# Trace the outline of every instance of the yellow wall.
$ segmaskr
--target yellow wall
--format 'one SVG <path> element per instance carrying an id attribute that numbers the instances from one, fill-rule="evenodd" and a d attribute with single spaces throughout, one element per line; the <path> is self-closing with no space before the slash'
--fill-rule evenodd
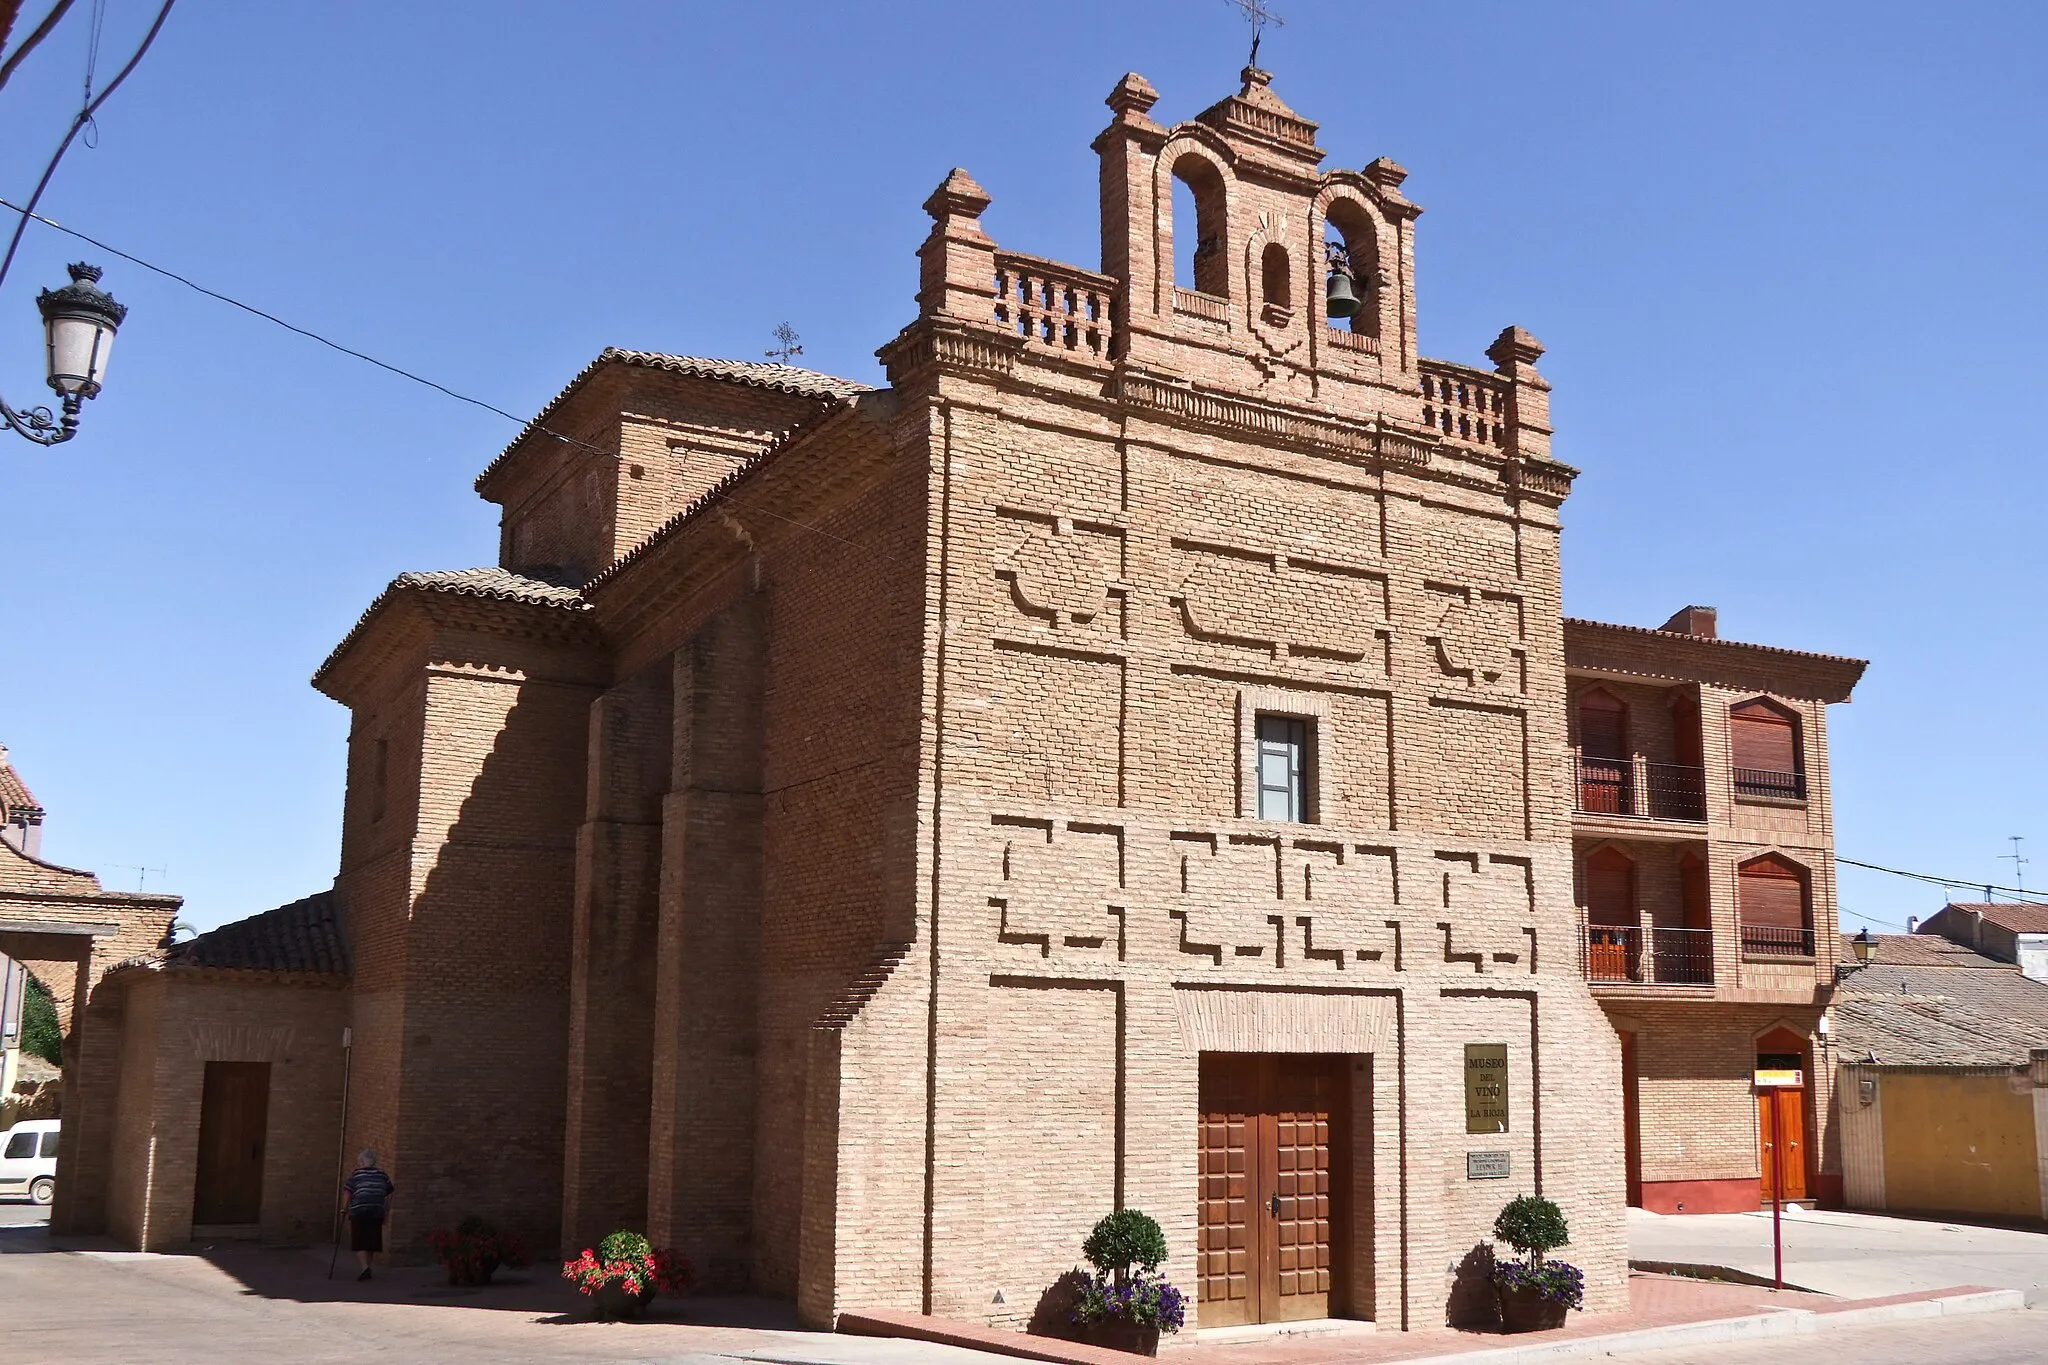
<path id="1" fill-rule="evenodd" d="M 1950 1073 L 1882 1072 L 1880 1078 L 1886 1206 L 1889 1210 L 1970 1213 L 2036 1219 L 2041 1213 L 2032 1093 L 2026 1074 L 2010 1075 Z"/>

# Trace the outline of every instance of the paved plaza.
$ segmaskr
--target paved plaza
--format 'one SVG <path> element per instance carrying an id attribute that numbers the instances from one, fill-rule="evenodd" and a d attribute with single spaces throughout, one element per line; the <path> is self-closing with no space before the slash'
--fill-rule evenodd
<path id="1" fill-rule="evenodd" d="M 398 1268 L 359 1285 L 345 1263 L 329 1281 L 327 1249 L 278 1250 L 234 1244 L 169 1255 L 52 1246 L 42 1208 L 0 1202 L 0 1327 L 12 1362 L 304 1362 L 308 1365 L 386 1357 L 444 1362 L 657 1361 L 710 1365 L 992 1365 L 1001 1358 L 956 1345 L 799 1331 L 786 1304 L 756 1299 L 657 1301 L 651 1320 L 630 1324 L 590 1323 L 583 1300 L 544 1264 L 482 1289 L 452 1289 L 429 1267 Z M 1788 1278 L 1860 1299 L 1974 1283 L 2038 1293 L 2048 1273 L 2048 1235 L 1851 1214 L 1807 1214 L 1787 1220 Z M 1838 1329 L 1810 1335 L 1631 1351 L 1630 1360 L 1742 1365 L 1798 1357 L 1806 1362 L 2010 1362 L 2039 1360 L 2045 1323 L 2032 1312 L 2006 1311 Z M 1406 1335 L 1367 1332 L 1173 1347 L 1167 1355 L 1185 1365 L 1349 1365 L 1516 1348 L 1509 1339 L 1439 1331 Z M 1662 1330 L 1786 1310 L 1830 1312 L 1834 1299 L 1647 1275 L 1636 1280 L 1631 1314 L 1576 1321 L 1561 1338 Z M 1729 1266 L 1769 1265 L 1769 1219 L 1745 1215 L 1669 1218 L 1631 1213 L 1635 1257 Z M 1553 1338 L 1549 1352 L 1576 1344 Z"/>
<path id="2" fill-rule="evenodd" d="M 1873 1298 L 1965 1284 L 2025 1291 L 2029 1306 L 2048 1304 L 2048 1232 L 1986 1227 L 1930 1220 L 1836 1211 L 1788 1212 L 1783 1221 L 1786 1285 L 1846 1298 Z M 1767 1277 L 1772 1274 L 1771 1216 L 1768 1210 L 1748 1214 L 1666 1215 L 1629 1210 L 1630 1256 L 1636 1262 L 1713 1265 Z"/>

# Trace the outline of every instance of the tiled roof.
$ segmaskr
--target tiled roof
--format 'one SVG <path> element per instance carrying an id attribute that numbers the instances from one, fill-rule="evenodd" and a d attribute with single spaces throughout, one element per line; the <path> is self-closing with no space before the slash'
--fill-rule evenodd
<path id="1" fill-rule="evenodd" d="M 820 401 L 834 401 L 873 391 L 872 386 L 784 364 L 674 355 L 607 347 L 560 391 L 483 471 L 476 481 L 480 492 L 487 481 L 530 436 L 543 429 L 566 400 L 601 367 L 610 364 L 625 364 L 773 390 Z"/>
<path id="2" fill-rule="evenodd" d="M 1925 933 L 1906 935 L 1877 935 L 1873 963 L 1891 966 L 2000 970 L 2011 971 L 2012 966 L 1940 936 Z M 1853 935 L 1843 934 L 1839 961 L 1854 962 Z"/>
<path id="3" fill-rule="evenodd" d="M 394 594 L 406 591 L 424 591 L 498 601 L 557 607 L 577 611 L 588 610 L 589 605 L 577 589 L 494 566 L 455 570 L 401 573 L 378 595 L 314 673 L 315 685 L 344 656 Z"/>
<path id="4" fill-rule="evenodd" d="M 1649 637 L 1663 641 L 1681 641 L 1699 644 L 1707 647 L 1761 652 L 1842 665 L 1853 665 L 1860 671 L 1868 666 L 1868 661 L 1849 657 L 1713 637 L 1691 635 L 1655 628 L 1577 618 L 1564 618 L 1564 624 L 1569 626 L 1621 632 Z"/>
<path id="5" fill-rule="evenodd" d="M 2048 933 L 2048 905 L 2025 903 L 1952 903 L 1947 908 L 1966 913 L 1981 913 L 1986 921 L 2016 933 Z"/>
<path id="6" fill-rule="evenodd" d="M 333 892 L 323 892 L 209 931 L 170 948 L 163 958 L 167 968 L 206 968 L 340 976 L 350 971 L 348 952 L 335 917 Z"/>
<path id="7" fill-rule="evenodd" d="M 1928 966 L 1909 960 L 1886 962 L 1886 951 L 1897 939 L 1885 935 L 1874 963 L 1850 975 L 1836 993 L 1834 1035 L 1840 1060 L 1902 1065 L 2019 1065 L 2027 1062 L 2030 1048 L 2048 1048 L 2048 984 L 2030 980 L 2009 964 L 1994 964 L 1989 970 L 1955 965 Z"/>
<path id="8" fill-rule="evenodd" d="M 43 809 L 9 761 L 5 746 L 0 744 L 0 817 L 11 811 L 27 811 L 40 813 Z"/>
<path id="9" fill-rule="evenodd" d="M 580 608 L 586 605 L 577 589 L 494 566 L 455 570 L 401 573 L 392 583 L 391 589 L 411 588 L 498 600 L 527 602 L 539 605 L 559 605 Z"/>

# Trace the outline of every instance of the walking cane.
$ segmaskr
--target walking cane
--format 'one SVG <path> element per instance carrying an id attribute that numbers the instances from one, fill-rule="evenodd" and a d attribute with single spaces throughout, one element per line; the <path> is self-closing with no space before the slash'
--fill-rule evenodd
<path id="1" fill-rule="evenodd" d="M 346 1158 L 346 1128 L 352 1055 L 352 1028 L 344 1026 L 342 1040 L 344 1062 L 340 1124 L 337 1139 L 337 1190 L 344 1177 L 344 1165 Z M 342 1218 L 341 1208 L 337 1207 L 334 1217 L 332 1242 L 333 1246 L 326 1278 L 331 1280 L 338 1257 Z"/>

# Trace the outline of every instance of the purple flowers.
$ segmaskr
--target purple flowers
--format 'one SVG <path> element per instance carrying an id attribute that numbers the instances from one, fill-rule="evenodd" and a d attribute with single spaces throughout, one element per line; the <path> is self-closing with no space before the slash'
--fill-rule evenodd
<path id="1" fill-rule="evenodd" d="M 1584 1295 L 1584 1275 L 1580 1269 L 1562 1261 L 1546 1261 L 1532 1265 L 1518 1260 L 1506 1260 L 1495 1263 L 1492 1274 L 1494 1282 L 1502 1288 L 1511 1290 L 1526 1289 L 1534 1292 L 1544 1300 L 1561 1303 L 1570 1308 L 1580 1308 Z"/>
<path id="2" fill-rule="evenodd" d="M 1073 1315 L 1075 1322 L 1084 1324 L 1107 1320 L 1119 1320 L 1146 1326 L 1155 1326 L 1164 1332 L 1176 1332 L 1185 1324 L 1186 1299 L 1184 1294 L 1155 1272 L 1137 1270 L 1120 1279 L 1099 1271 L 1083 1291 Z"/>

